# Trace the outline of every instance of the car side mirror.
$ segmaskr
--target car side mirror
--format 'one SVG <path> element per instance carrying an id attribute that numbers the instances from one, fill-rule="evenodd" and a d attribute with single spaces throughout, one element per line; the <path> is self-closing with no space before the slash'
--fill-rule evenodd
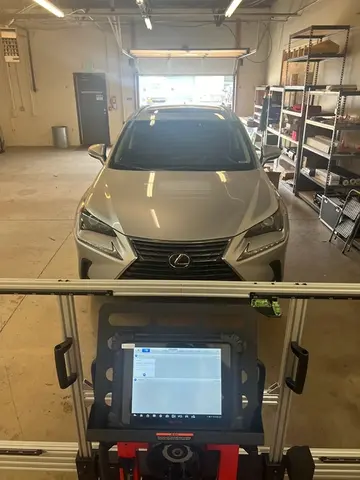
<path id="1" fill-rule="evenodd" d="M 266 145 L 263 148 L 261 156 L 261 164 L 264 165 L 278 158 L 281 154 L 281 150 L 279 147 Z"/>
<path id="2" fill-rule="evenodd" d="M 106 159 L 106 145 L 104 144 L 94 144 L 88 148 L 88 154 L 92 157 L 97 159 L 103 164 L 105 163 Z"/>

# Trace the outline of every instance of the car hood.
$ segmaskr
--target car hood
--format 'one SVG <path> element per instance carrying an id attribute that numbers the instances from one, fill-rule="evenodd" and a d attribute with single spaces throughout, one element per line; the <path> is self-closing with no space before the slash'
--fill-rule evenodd
<path id="1" fill-rule="evenodd" d="M 85 206 L 94 215 L 121 233 L 129 236 L 170 241 L 192 241 L 219 238 L 230 238 L 248 229 L 274 213 L 278 207 L 278 201 L 275 190 L 262 169 L 235 172 L 131 171 L 110 169 L 105 167 L 88 191 Z"/>

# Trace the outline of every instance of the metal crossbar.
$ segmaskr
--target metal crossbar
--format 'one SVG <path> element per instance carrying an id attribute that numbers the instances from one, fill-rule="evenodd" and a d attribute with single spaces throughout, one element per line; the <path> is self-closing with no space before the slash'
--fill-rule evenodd
<path id="1" fill-rule="evenodd" d="M 98 295 L 143 297 L 156 296 L 163 297 L 184 296 L 191 297 L 248 298 L 252 295 L 267 297 L 275 296 L 279 298 L 360 299 L 360 284 L 354 283 L 321 283 L 287 282 L 280 283 L 272 282 L 242 282 L 198 281 L 165 281 L 133 280 L 65 280 L 30 279 L 0 279 L 0 294 L 26 294 L 49 295 Z"/>

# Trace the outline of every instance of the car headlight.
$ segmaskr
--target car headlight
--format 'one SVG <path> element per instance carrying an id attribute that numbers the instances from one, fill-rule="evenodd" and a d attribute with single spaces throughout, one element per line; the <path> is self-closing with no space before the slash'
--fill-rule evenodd
<path id="1" fill-rule="evenodd" d="M 100 220 L 83 208 L 81 209 L 78 217 L 76 233 L 79 240 L 84 243 L 106 254 L 118 259 L 122 260 L 123 256 L 121 255 L 120 246 L 115 232 L 111 227 Z"/>
<path id="2" fill-rule="evenodd" d="M 275 213 L 264 220 L 258 224 L 250 228 L 246 233 L 245 238 L 249 238 L 268 233 L 282 231 L 284 227 L 283 214 L 279 206 L 279 208 Z"/>
<path id="3" fill-rule="evenodd" d="M 241 254 L 236 261 L 241 261 L 264 252 L 282 243 L 286 240 L 288 233 L 288 225 L 286 208 L 280 200 L 278 210 L 273 214 L 261 222 L 250 228 L 246 233 L 243 240 L 245 243 L 245 247 Z"/>

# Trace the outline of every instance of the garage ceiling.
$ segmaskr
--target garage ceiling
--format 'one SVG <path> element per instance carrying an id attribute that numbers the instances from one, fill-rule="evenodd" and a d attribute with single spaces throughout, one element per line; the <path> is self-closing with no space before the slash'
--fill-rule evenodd
<path id="1" fill-rule="evenodd" d="M 202 8 L 212 10 L 224 8 L 229 3 L 228 0 L 155 0 L 149 0 L 150 8 L 177 9 L 200 9 Z M 52 0 L 54 4 L 64 9 L 101 9 L 112 8 L 121 9 L 134 7 L 135 0 Z M 1 0 L 0 5 L 1 9 L 19 10 L 31 4 L 31 0 Z M 276 0 L 244 0 L 241 4 L 241 8 L 268 8 L 274 4 Z"/>
<path id="2" fill-rule="evenodd" d="M 224 14 L 231 0 L 144 0 L 140 3 L 135 0 L 50 0 L 58 7 L 65 12 L 66 16 L 78 22 L 89 21 L 106 22 L 109 15 L 119 16 L 123 19 L 131 17 L 137 21 L 143 21 L 141 17 L 157 18 L 156 22 L 160 22 L 167 18 L 178 19 L 181 15 L 181 21 L 202 21 L 214 23 L 219 27 L 225 19 Z M 0 0 L 0 24 L 6 25 L 14 22 L 28 22 L 45 21 L 54 22 L 59 20 L 43 8 L 30 0 Z M 243 0 L 235 13 L 234 17 L 244 17 L 248 20 L 253 17 L 257 21 L 268 19 L 270 14 L 269 10 L 276 0 Z"/>

